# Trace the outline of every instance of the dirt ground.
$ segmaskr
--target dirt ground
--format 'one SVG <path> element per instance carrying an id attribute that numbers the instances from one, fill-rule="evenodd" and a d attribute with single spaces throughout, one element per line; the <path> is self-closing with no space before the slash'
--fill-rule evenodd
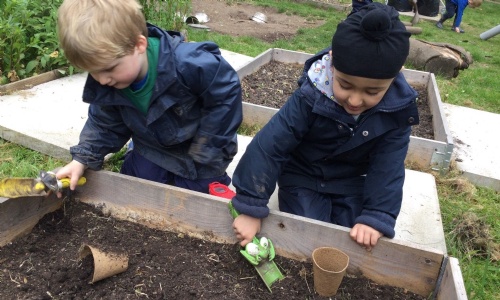
<path id="1" fill-rule="evenodd" d="M 274 284 L 270 293 L 254 269 L 239 253 L 239 245 L 219 244 L 193 238 L 180 234 L 152 229 L 130 222 L 118 220 L 103 214 L 92 206 L 74 200 L 66 203 L 65 208 L 45 216 L 29 234 L 0 249 L 0 299 L 121 299 L 284 299 L 328 299 L 315 294 L 311 263 L 292 260 L 278 256 L 274 259 L 286 278 Z M 334 299 L 426 299 L 401 289 L 378 285 L 364 278 L 348 276 L 343 281 Z M 90 284 L 94 270 L 92 255 L 79 260 L 79 248 L 85 244 L 93 246 L 103 251 L 125 254 L 129 259 L 127 271 Z"/>
<path id="2" fill-rule="evenodd" d="M 251 36 L 270 42 L 280 39 L 290 38 L 296 34 L 298 29 L 303 28 L 317 27 L 323 24 L 324 20 L 313 20 L 294 15 L 280 14 L 275 8 L 253 6 L 249 4 L 239 3 L 227 4 L 231 1 L 211 0 L 192 0 L 192 12 L 194 16 L 197 13 L 206 13 L 210 21 L 202 24 L 207 26 L 213 31 L 234 36 Z M 267 18 L 267 22 L 263 23 L 256 22 L 251 18 L 258 12 L 263 13 Z"/>
<path id="3" fill-rule="evenodd" d="M 243 101 L 255 104 L 276 108 L 280 108 L 286 101 L 290 95 L 294 92 L 298 85 L 297 82 L 303 70 L 303 65 L 277 62 L 278 61 L 273 61 L 263 66 L 258 70 L 242 79 Z M 432 120 L 432 114 L 428 103 L 426 87 L 415 85 L 413 87 L 419 94 L 417 102 L 420 116 L 420 124 L 412 127 L 412 135 L 414 136 L 433 140 L 434 136 Z"/>

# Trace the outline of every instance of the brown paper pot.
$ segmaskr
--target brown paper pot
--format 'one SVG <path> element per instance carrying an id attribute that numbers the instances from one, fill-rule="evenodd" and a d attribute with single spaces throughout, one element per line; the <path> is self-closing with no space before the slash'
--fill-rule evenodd
<path id="1" fill-rule="evenodd" d="M 107 278 L 125 271 L 128 267 L 128 256 L 125 254 L 121 254 L 109 252 L 105 252 L 98 249 L 89 245 L 81 245 L 79 252 L 79 258 L 82 259 L 90 254 L 93 256 L 94 266 L 94 270 L 93 277 L 91 283 Z"/>
<path id="2" fill-rule="evenodd" d="M 330 297 L 336 294 L 339 287 L 346 272 L 347 267 L 349 263 L 349 257 L 343 252 L 335 248 L 329 247 L 321 247 L 315 249 L 312 254 L 314 286 L 317 293 L 321 296 Z"/>

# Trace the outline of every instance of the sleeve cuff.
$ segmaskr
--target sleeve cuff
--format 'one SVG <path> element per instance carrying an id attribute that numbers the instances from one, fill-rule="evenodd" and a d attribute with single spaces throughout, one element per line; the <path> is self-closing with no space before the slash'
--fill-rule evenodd
<path id="1" fill-rule="evenodd" d="M 395 234 L 394 227 L 397 220 L 390 215 L 386 213 L 379 211 L 373 210 L 369 210 L 365 209 L 360 216 L 355 219 L 355 223 L 359 223 L 367 225 L 379 231 L 385 236 L 389 238 L 394 238 Z"/>
<path id="2" fill-rule="evenodd" d="M 252 217 L 261 219 L 267 217 L 269 214 L 269 209 L 267 206 L 267 202 L 262 199 L 259 199 L 239 194 L 232 198 L 232 202 L 234 207 L 240 214 L 244 214 Z"/>

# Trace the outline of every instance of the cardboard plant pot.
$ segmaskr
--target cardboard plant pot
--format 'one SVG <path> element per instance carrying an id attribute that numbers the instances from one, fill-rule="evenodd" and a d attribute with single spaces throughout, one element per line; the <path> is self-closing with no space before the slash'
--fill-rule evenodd
<path id="1" fill-rule="evenodd" d="M 314 286 L 317 293 L 321 296 L 329 297 L 335 295 L 346 273 L 349 262 L 349 257 L 344 252 L 332 247 L 319 247 L 314 250 L 312 254 Z"/>
<path id="2" fill-rule="evenodd" d="M 83 244 L 79 250 L 79 258 L 80 260 L 84 258 L 90 254 L 93 258 L 94 266 L 94 270 L 92 279 L 90 283 L 94 283 L 98 281 L 112 276 L 124 272 L 128 267 L 128 257 L 126 254 L 118 253 L 106 252 L 99 249 L 95 247 L 89 245 Z"/>

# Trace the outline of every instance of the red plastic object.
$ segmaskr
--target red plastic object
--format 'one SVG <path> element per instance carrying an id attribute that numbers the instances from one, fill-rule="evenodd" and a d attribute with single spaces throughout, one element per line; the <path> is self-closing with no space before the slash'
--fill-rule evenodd
<path id="1" fill-rule="evenodd" d="M 230 189 L 227 185 L 222 184 L 218 182 L 214 182 L 209 184 L 209 194 L 217 196 L 228 199 L 232 199 L 236 194 L 235 192 Z"/>

